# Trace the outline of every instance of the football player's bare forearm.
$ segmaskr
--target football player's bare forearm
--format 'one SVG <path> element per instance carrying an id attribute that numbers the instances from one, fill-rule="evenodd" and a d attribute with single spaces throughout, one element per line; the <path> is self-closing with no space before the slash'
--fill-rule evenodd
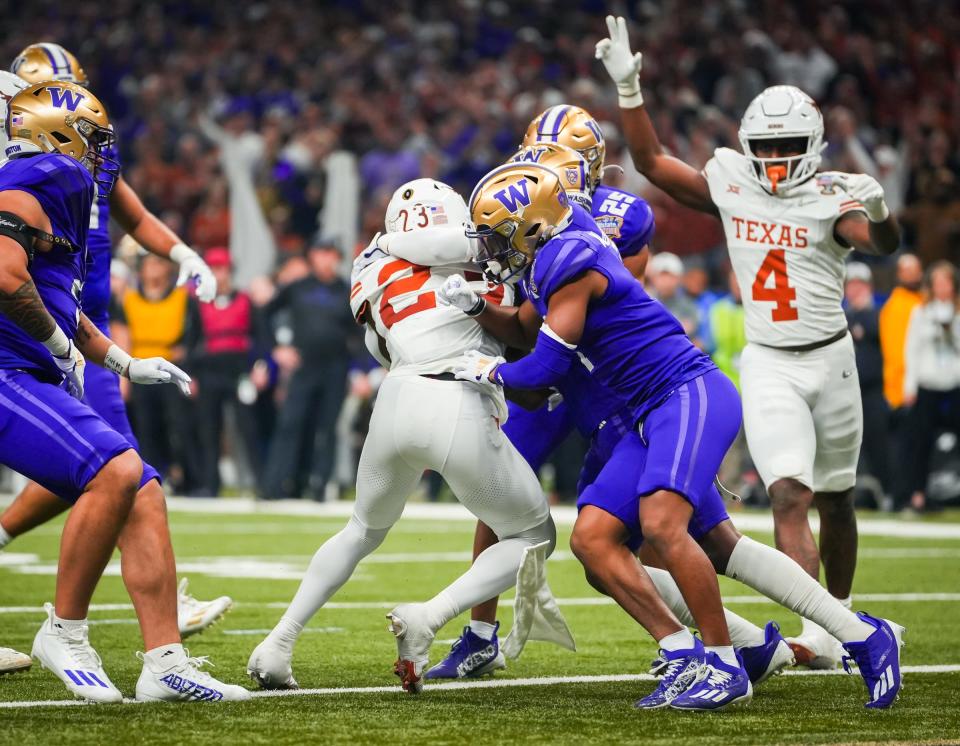
<path id="1" fill-rule="evenodd" d="M 871 250 L 867 253 L 874 253 L 880 255 L 890 255 L 898 250 L 900 243 L 900 230 L 896 220 L 891 214 L 885 221 L 877 223 L 871 222 L 869 228 L 871 243 Z"/>
<path id="2" fill-rule="evenodd" d="M 117 223 L 139 244 L 152 253 L 169 258 L 171 248 L 182 241 L 177 235 L 145 207 L 134 191 L 122 179 L 117 182 L 110 199 L 112 214 Z"/>
<path id="3" fill-rule="evenodd" d="M 44 305 L 32 279 L 28 279 L 12 292 L 0 287 L 0 311 L 22 330 L 34 339 L 41 342 L 49 338 L 54 332 L 56 328 L 56 322 Z M 8 284 L 4 281 L 2 285 Z"/>
<path id="4" fill-rule="evenodd" d="M 509 346 L 524 350 L 531 350 L 536 340 L 536 332 L 534 332 L 532 340 L 520 319 L 519 308 L 512 307 L 505 308 L 492 303 L 487 303 L 482 313 L 475 317 L 482 328 L 503 343 Z"/>
<path id="5" fill-rule="evenodd" d="M 621 109 L 621 114 L 625 138 L 635 167 L 654 184 L 679 202 L 689 207 L 716 215 L 716 209 L 710 197 L 708 185 L 703 175 L 691 166 L 665 152 L 658 138 L 651 119 L 646 110 L 646 105 L 633 108 Z"/>
<path id="6" fill-rule="evenodd" d="M 78 322 L 76 335 L 74 341 L 77 347 L 86 359 L 102 366 L 107 352 L 110 347 L 114 342 L 100 331 L 86 315 L 81 313 Z"/>

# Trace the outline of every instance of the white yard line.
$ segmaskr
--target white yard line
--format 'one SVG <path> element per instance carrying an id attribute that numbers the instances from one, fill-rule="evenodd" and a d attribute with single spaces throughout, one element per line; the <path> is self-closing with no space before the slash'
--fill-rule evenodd
<path id="1" fill-rule="evenodd" d="M 519 678 L 494 678 L 476 681 L 456 681 L 425 685 L 426 693 L 442 691 L 538 686 L 550 686 L 566 684 L 587 684 L 650 681 L 656 678 L 648 674 L 613 674 L 609 675 L 589 675 Z M 254 698 L 277 698 L 301 696 L 323 696 L 351 694 L 401 694 L 401 686 L 373 686 L 369 687 L 337 687 L 276 691 L 253 691 Z M 0 702 L 0 709 L 23 709 L 27 708 L 73 706 L 88 703 L 77 700 L 40 700 L 19 702 Z M 960 665 L 941 665 L 904 666 L 901 670 L 906 674 L 936 674 L 960 672 Z M 791 670 L 784 673 L 788 676 L 823 676 L 846 675 L 842 670 L 823 671 Z M 132 700 L 124 701 L 128 703 L 136 703 Z"/>
<path id="2" fill-rule="evenodd" d="M 353 501 L 337 501 L 329 503 L 317 503 L 305 500 L 258 501 L 240 498 L 189 498 L 171 497 L 166 500 L 172 513 L 201 513 L 221 515 L 293 516 L 320 518 L 348 518 L 353 509 Z M 935 523 L 888 518 L 860 517 L 858 521 L 860 535 L 932 539 L 939 538 L 960 540 L 960 523 Z M 425 503 L 411 502 L 406 505 L 403 515 L 407 520 L 441 521 L 466 521 L 471 523 L 476 520 L 462 505 L 455 503 Z M 733 512 L 733 521 L 741 530 L 773 532 L 772 516 L 767 512 Z M 551 507 L 555 523 L 571 526 L 576 518 L 576 507 L 568 505 Z M 301 533 L 310 529 L 297 524 L 291 524 L 290 533 Z M 0 507 L 10 502 L 12 495 L 0 495 Z M 811 523 L 816 531 L 818 523 L 817 518 L 811 515 Z M 200 531 L 197 527 L 184 530 L 189 532 Z M 272 527 L 268 531 L 278 530 Z M 215 531 L 216 525 L 210 528 Z M 456 530 L 460 527 L 449 527 Z"/>
<path id="3" fill-rule="evenodd" d="M 897 603 L 960 602 L 960 593 L 934 592 L 930 593 L 886 593 L 858 594 L 853 597 L 856 606 L 866 603 L 890 602 Z M 399 600 L 378 600 L 374 601 L 339 602 L 330 601 L 321 608 L 328 610 L 353 610 L 390 609 L 404 602 Z M 616 604 L 611 598 L 599 596 L 560 598 L 556 599 L 561 606 L 603 606 Z M 722 598 L 726 604 L 776 604 L 771 599 L 757 595 L 727 595 Z M 39 606 L 0 606 L 0 614 L 43 614 L 43 608 Z M 287 608 L 289 601 L 275 602 L 236 602 L 234 608 Z M 90 612 L 109 611 L 133 611 L 132 604 L 90 604 Z M 507 598 L 501 601 L 505 604 L 512 604 L 513 599 Z M 94 617 L 90 623 L 111 623 L 107 620 L 98 622 Z"/>

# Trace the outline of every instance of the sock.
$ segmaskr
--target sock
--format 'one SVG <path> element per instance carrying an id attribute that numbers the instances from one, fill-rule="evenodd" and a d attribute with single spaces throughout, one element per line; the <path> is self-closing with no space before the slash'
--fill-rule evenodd
<path id="1" fill-rule="evenodd" d="M 740 538 L 730 555 L 727 565 L 726 575 L 743 583 L 791 610 L 821 626 L 842 642 L 861 641 L 874 632 L 874 628 L 860 619 L 829 593 L 788 556 L 777 550 L 744 536 Z"/>
<path id="2" fill-rule="evenodd" d="M 367 529 L 354 514 L 343 529 L 324 543 L 317 551 L 312 559 L 302 582 L 284 616 L 303 627 L 313 616 L 349 578 L 360 561 L 376 549 L 386 537 L 389 529 Z"/>
<path id="3" fill-rule="evenodd" d="M 152 669 L 160 671 L 166 670 L 180 663 L 187 657 L 184 649 L 182 643 L 171 643 L 173 644 L 162 645 L 145 652 L 144 657 L 144 663 Z"/>
<path id="4" fill-rule="evenodd" d="M 670 652 L 681 650 L 688 650 L 694 648 L 696 640 L 689 630 L 685 628 L 663 638 L 658 641 L 659 648 L 665 651 Z"/>
<path id="5" fill-rule="evenodd" d="M 85 618 L 77 620 L 65 619 L 54 614 L 53 620 L 54 622 L 54 626 L 62 629 L 67 632 L 82 628 L 88 625 L 88 620 Z"/>
<path id="6" fill-rule="evenodd" d="M 303 625 L 284 614 L 269 635 L 273 642 L 291 651 L 299 636 L 303 629 Z"/>
<path id="7" fill-rule="evenodd" d="M 472 632 L 485 641 L 491 641 L 495 635 L 496 629 L 496 625 L 476 620 L 471 620 L 469 625 Z"/>
<path id="8" fill-rule="evenodd" d="M 804 617 L 800 619 L 802 624 L 801 635 L 804 636 L 809 636 L 828 635 L 829 633 L 821 626 L 807 618 Z"/>
<path id="9" fill-rule="evenodd" d="M 3 527 L 0 523 L 0 548 L 4 547 L 11 542 L 14 537 L 9 534 Z"/>
<path id="10" fill-rule="evenodd" d="M 683 598 L 679 588 L 672 576 L 668 571 L 658 568 L 644 566 L 661 597 L 681 623 L 688 627 L 695 627 L 696 623 Z M 726 621 L 733 646 L 737 648 L 758 646 L 766 642 L 763 629 L 725 608 L 724 609 Z"/>
<path id="11" fill-rule="evenodd" d="M 738 668 L 740 667 L 740 663 L 736 656 L 733 646 L 706 646 L 706 651 L 715 653 L 722 661 L 728 665 L 734 666 Z"/>

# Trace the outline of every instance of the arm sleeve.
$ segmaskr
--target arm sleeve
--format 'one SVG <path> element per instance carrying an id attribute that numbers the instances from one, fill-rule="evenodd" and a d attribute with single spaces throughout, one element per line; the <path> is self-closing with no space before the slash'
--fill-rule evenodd
<path id="1" fill-rule="evenodd" d="M 567 375 L 577 355 L 575 346 L 564 341 L 544 323 L 539 332 L 536 344 L 531 353 L 515 362 L 502 364 L 496 368 L 495 377 L 500 385 L 519 389 L 535 389 L 546 388 L 561 382 Z"/>
<path id="2" fill-rule="evenodd" d="M 465 234 L 462 226 L 449 226 L 431 227 L 422 230 L 390 233 L 387 244 L 389 253 L 393 256 L 419 265 L 430 266 L 465 263 L 473 260 L 475 253 L 473 243 Z"/>

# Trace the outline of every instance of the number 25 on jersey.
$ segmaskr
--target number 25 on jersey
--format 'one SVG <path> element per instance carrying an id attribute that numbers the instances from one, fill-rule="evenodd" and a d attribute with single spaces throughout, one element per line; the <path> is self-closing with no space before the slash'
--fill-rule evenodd
<path id="1" fill-rule="evenodd" d="M 766 255 L 760 267 L 752 285 L 752 300 L 763 302 L 772 302 L 776 304 L 771 313 L 773 322 L 798 320 L 798 310 L 792 303 L 796 298 L 796 290 L 789 285 L 785 249 L 771 249 Z"/>

